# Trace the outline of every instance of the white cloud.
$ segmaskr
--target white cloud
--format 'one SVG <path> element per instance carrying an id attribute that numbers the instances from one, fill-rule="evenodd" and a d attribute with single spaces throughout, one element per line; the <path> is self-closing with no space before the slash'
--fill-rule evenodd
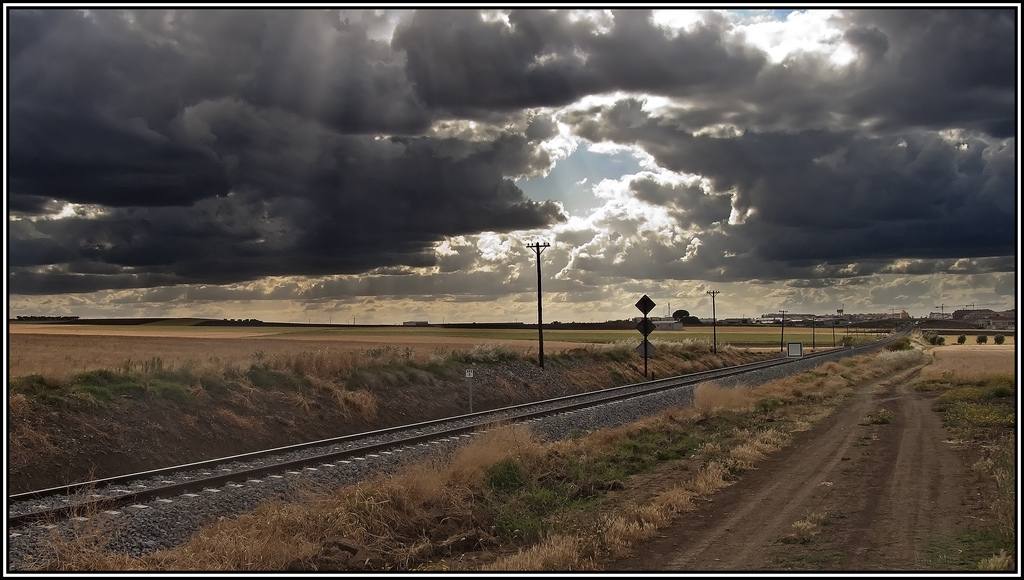
<path id="1" fill-rule="evenodd" d="M 837 25 L 835 19 L 840 11 L 816 9 L 811 10 L 794 11 L 788 14 L 785 20 L 762 20 L 745 23 L 738 23 L 735 28 L 736 32 L 743 35 L 748 42 L 764 51 L 772 62 L 780 63 L 790 56 L 802 52 L 818 53 L 828 55 L 831 63 L 837 66 L 846 66 L 856 59 L 857 53 L 855 49 L 843 40 L 843 32 Z"/>

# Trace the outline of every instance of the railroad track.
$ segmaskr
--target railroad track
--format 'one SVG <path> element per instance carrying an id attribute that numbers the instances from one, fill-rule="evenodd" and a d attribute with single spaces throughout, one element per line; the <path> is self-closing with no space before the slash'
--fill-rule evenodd
<path id="1" fill-rule="evenodd" d="M 847 355 L 873 350 L 899 337 L 901 332 L 863 346 L 823 351 L 798 358 L 779 358 L 543 400 L 484 411 L 236 455 L 20 493 L 8 496 L 8 526 L 12 528 L 34 522 L 66 519 L 77 514 L 90 513 L 198 491 L 210 491 L 222 486 L 255 480 L 261 476 L 282 477 L 275 474 L 316 465 L 331 465 L 393 452 L 438 441 L 471 437 L 475 433 L 501 424 L 530 421 L 544 417 L 622 401 L 668 390 L 693 386 L 700 383 L 841 353 Z"/>

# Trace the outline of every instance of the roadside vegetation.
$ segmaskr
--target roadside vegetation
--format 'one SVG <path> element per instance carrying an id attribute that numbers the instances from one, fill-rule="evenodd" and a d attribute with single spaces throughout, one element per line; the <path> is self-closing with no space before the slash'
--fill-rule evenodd
<path id="1" fill-rule="evenodd" d="M 935 394 L 934 410 L 942 415 L 944 424 L 980 481 L 978 488 L 988 509 L 990 518 L 969 529 L 958 530 L 958 545 L 936 547 L 936 559 L 941 566 L 954 569 L 974 569 L 988 571 L 1011 570 L 1016 560 L 1016 482 L 1015 443 L 1017 419 L 1016 412 L 1018 393 L 1013 375 L 991 373 L 981 369 L 959 371 L 946 371 L 923 378 L 914 387 L 917 391 Z"/>
<path id="2" fill-rule="evenodd" d="M 87 534 L 55 543 L 58 559 L 39 564 L 42 569 L 77 570 L 583 570 L 599 568 L 603 561 L 628 555 L 632 548 L 743 475 L 757 463 L 826 416 L 858 386 L 923 363 L 922 353 L 915 350 L 854 357 L 749 389 L 702 385 L 696 391 L 693 406 L 673 409 L 628 425 L 581 434 L 571 439 L 547 443 L 539 441 L 524 426 L 507 426 L 480 435 L 448 459 L 411 465 L 395 473 L 298 501 L 266 503 L 250 513 L 206 526 L 180 547 L 135 558 L 105 550 L 102 536 Z M 796 534 L 811 535 L 821 519 L 812 517 Z M 660 485 L 650 484 L 652 474 L 677 474 Z"/>
<path id="3" fill-rule="evenodd" d="M 584 346 L 548 356 L 547 370 L 538 369 L 532 355 L 500 346 L 478 346 L 468 350 L 436 350 L 424 357 L 409 347 L 374 347 L 361 352 L 313 351 L 269 354 L 257 350 L 245 364 L 198 363 L 189 361 L 169 363 L 158 357 L 125 361 L 116 367 L 55 376 L 35 374 L 9 380 L 9 476 L 13 489 L 20 490 L 225 455 L 462 413 L 468 411 L 466 368 L 476 368 L 475 411 L 643 380 L 631 342 Z M 703 341 L 656 342 L 659 353 L 651 365 L 658 378 L 755 361 L 776 354 L 721 347 L 716 355 Z"/>

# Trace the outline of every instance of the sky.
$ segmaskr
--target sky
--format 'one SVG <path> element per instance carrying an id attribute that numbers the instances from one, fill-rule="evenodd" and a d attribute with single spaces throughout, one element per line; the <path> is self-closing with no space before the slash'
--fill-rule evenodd
<path id="1" fill-rule="evenodd" d="M 901 10 L 199 10 L 9 10 L 7 164 L 9 315 L 190 316 L 312 322 L 535 321 L 537 280 L 530 241 L 548 241 L 542 264 L 546 321 L 590 321 L 633 317 L 635 301 L 645 292 L 663 307 L 710 315 L 709 289 L 718 289 L 719 317 L 757 316 L 769 312 L 881 312 L 896 308 L 923 316 L 940 304 L 1014 308 L 1016 284 L 1016 12 L 1012 9 L 931 9 Z"/>

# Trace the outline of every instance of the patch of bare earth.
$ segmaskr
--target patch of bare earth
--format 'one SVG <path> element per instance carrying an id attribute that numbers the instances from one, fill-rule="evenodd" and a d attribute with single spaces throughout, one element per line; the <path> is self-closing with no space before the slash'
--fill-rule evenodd
<path id="1" fill-rule="evenodd" d="M 976 489 L 979 481 L 953 446 L 939 416 L 932 409 L 932 398 L 909 388 L 910 377 L 901 377 L 860 389 L 839 411 L 796 438 L 791 446 L 770 457 L 696 511 L 683 515 L 657 539 L 645 544 L 631 557 L 610 563 L 610 570 L 906 570 L 941 569 L 932 551 L 936 543 L 987 514 Z"/>

